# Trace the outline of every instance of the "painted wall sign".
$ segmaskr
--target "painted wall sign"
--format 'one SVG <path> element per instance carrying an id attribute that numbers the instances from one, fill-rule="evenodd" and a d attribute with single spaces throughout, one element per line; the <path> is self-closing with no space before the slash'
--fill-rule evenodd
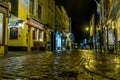
<path id="1" fill-rule="evenodd" d="M 14 27 L 10 28 L 10 39 L 18 39 L 18 29 L 19 28 Z"/>
<path id="2" fill-rule="evenodd" d="M 32 19 L 28 19 L 26 24 L 32 26 L 41 30 L 45 30 L 43 25 L 36 21 Z"/>

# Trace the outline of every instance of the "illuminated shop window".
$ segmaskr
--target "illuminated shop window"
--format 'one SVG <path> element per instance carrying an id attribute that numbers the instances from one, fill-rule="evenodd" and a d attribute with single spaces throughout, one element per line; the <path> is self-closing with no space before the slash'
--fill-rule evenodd
<path id="1" fill-rule="evenodd" d="M 33 29 L 33 34 L 32 34 L 34 41 L 35 39 L 35 31 Z"/>
<path id="2" fill-rule="evenodd" d="M 14 27 L 11 27 L 10 30 L 10 39 L 18 39 L 18 28 Z"/>
<path id="3" fill-rule="evenodd" d="M 59 33 L 56 33 L 56 49 L 60 49 L 61 47 L 61 37 Z"/>
<path id="4" fill-rule="evenodd" d="M 35 41 L 36 40 L 36 36 L 37 32 L 36 34 L 37 30 L 38 29 L 32 28 L 32 37 Z"/>
<path id="5" fill-rule="evenodd" d="M 43 41 L 44 33 L 44 32 L 39 30 L 39 35 L 38 33 L 39 37 L 39 41 Z"/>
<path id="6" fill-rule="evenodd" d="M 3 42 L 3 15 L 4 14 L 0 13 L 0 44 L 4 43 Z"/>

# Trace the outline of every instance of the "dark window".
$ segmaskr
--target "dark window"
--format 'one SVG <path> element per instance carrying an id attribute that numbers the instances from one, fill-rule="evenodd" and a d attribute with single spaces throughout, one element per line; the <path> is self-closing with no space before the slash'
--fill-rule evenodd
<path id="1" fill-rule="evenodd" d="M 35 39 L 35 31 L 33 29 L 33 36 L 32 34 L 34 41 Z"/>
<path id="2" fill-rule="evenodd" d="M 11 6 L 12 10 L 11 8 L 11 13 L 16 16 L 18 16 L 18 0 L 9 0 L 10 4 L 11 2 L 12 8 Z"/>
<path id="3" fill-rule="evenodd" d="M 10 29 L 10 39 L 18 39 L 18 28 L 13 27 L 11 28 Z"/>
<path id="4" fill-rule="evenodd" d="M 30 13 L 34 14 L 34 0 L 30 0 Z"/>
<path id="5" fill-rule="evenodd" d="M 38 5 L 38 18 L 42 19 L 41 18 L 41 16 L 42 10 L 40 5 Z"/>

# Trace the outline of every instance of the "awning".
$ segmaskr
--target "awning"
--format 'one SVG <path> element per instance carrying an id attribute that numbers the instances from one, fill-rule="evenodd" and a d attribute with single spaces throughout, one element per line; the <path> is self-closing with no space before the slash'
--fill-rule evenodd
<path id="1" fill-rule="evenodd" d="M 33 19 L 29 18 L 28 17 L 27 22 L 26 24 L 32 26 L 41 30 L 45 30 L 44 25 L 37 21 Z"/>

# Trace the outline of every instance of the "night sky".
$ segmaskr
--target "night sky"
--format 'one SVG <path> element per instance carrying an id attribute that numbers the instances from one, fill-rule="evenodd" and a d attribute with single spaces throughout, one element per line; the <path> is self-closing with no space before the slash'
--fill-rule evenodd
<path id="1" fill-rule="evenodd" d="M 69 17 L 71 17 L 72 21 L 72 31 L 75 37 L 75 42 L 79 42 L 86 38 L 88 38 L 89 34 L 89 33 L 85 31 L 85 26 L 88 26 L 89 25 L 89 21 L 91 18 L 93 12 L 95 12 L 97 15 L 96 10 L 96 4 L 94 0 L 55 0 L 58 5 L 63 5 L 66 10 Z M 98 1 L 100 0 L 96 0 Z M 97 16 L 98 18 L 98 15 Z"/>

